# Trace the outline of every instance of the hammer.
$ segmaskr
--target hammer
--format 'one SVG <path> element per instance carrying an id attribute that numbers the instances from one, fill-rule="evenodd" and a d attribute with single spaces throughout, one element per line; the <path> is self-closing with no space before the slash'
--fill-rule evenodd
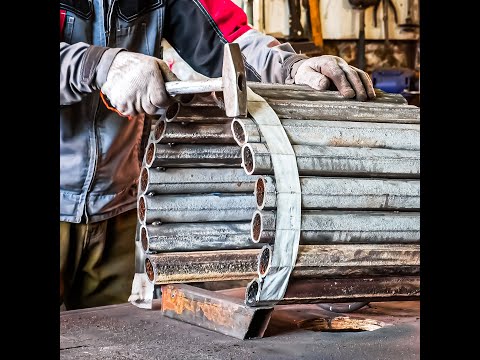
<path id="1" fill-rule="evenodd" d="M 224 51 L 222 71 L 222 77 L 203 80 L 169 81 L 165 82 L 165 88 L 169 95 L 178 98 L 178 95 L 217 92 L 223 92 L 223 100 L 227 117 L 243 116 L 247 116 L 247 105 L 246 76 L 244 64 L 239 45 L 235 43 L 227 43 L 224 47 Z"/>

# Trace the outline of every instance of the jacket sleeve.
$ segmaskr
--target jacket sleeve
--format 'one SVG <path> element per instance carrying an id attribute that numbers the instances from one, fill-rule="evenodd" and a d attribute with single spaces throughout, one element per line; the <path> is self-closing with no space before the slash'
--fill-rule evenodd
<path id="1" fill-rule="evenodd" d="M 245 61 L 247 80 L 270 83 L 287 83 L 292 82 L 290 74 L 295 63 L 308 57 L 296 53 L 289 43 L 281 43 L 273 37 L 252 29 L 248 24 L 245 12 L 230 0 L 167 0 L 165 18 L 164 37 L 184 60 L 196 71 L 208 77 L 221 77 L 224 44 L 235 42 L 239 44 Z"/>
<path id="2" fill-rule="evenodd" d="M 104 84 L 108 71 L 113 60 L 117 53 L 124 49 L 114 48 L 109 48 L 91 45 L 81 42 L 71 45 L 64 42 L 60 42 L 60 105 L 69 105 L 81 101 L 83 96 L 92 92 L 99 88 L 98 84 Z"/>

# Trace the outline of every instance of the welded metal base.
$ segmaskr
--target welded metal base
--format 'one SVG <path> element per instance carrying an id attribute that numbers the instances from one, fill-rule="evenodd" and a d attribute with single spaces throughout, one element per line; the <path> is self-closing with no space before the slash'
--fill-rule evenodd
<path id="1" fill-rule="evenodd" d="M 253 308 L 245 305 L 243 299 L 222 294 L 218 292 L 203 289 L 189 285 L 183 284 L 170 284 L 168 285 L 162 285 L 162 304 L 161 306 L 163 315 L 175 319 L 211 330 L 240 339 L 262 338 L 269 323 L 273 311 L 273 307 L 257 307 Z"/>

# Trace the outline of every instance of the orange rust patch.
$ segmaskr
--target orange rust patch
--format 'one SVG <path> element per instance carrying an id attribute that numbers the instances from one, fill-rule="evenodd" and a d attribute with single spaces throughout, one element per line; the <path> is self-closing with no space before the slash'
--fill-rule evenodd
<path id="1" fill-rule="evenodd" d="M 179 315 L 186 311 L 188 312 L 195 313 L 201 311 L 206 319 L 221 326 L 233 328 L 235 318 L 233 315 L 233 309 L 226 309 L 217 304 L 203 302 L 200 302 L 186 298 L 183 292 L 179 291 L 171 286 L 163 287 L 162 300 L 162 309 L 165 311 L 173 311 Z"/>
<path id="2" fill-rule="evenodd" d="M 342 138 L 341 138 L 334 137 L 329 140 L 328 145 L 332 146 L 345 147 L 378 147 L 385 147 L 385 145 L 380 144 L 376 141 L 374 140 L 362 139 L 346 140 Z"/>

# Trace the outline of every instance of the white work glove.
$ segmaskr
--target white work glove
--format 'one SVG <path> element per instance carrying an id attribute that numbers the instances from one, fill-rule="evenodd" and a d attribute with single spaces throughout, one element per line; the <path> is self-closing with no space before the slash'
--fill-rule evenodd
<path id="1" fill-rule="evenodd" d="M 168 65 L 161 60 L 154 57 L 142 54 L 125 51 L 121 51 L 115 57 L 108 71 L 106 81 L 101 87 L 101 91 L 106 97 L 111 106 L 123 116 L 133 116 L 144 113 L 151 115 L 162 115 L 167 107 L 173 103 L 173 99 L 168 94 L 165 88 L 162 70 L 168 69 Z"/>
<path id="2" fill-rule="evenodd" d="M 367 73 L 355 67 L 350 65 L 343 59 L 337 56 L 329 55 L 316 56 L 305 60 L 301 60 L 301 64 L 298 67 L 296 72 L 293 76 L 295 84 L 305 84 L 317 90 L 327 90 L 332 81 L 342 96 L 349 98 L 355 98 L 362 101 L 376 97 L 371 79 Z"/>

